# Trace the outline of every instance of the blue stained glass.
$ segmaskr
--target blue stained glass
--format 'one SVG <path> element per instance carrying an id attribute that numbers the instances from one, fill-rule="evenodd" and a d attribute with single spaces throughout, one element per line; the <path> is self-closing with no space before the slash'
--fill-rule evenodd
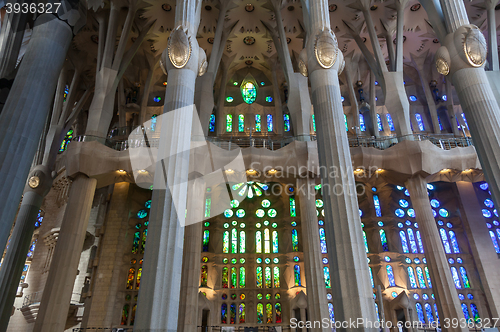
<path id="1" fill-rule="evenodd" d="M 420 131 L 424 131 L 425 129 L 424 123 L 423 122 L 422 117 L 419 113 L 415 113 L 415 117 L 417 121 L 418 125 Z"/>
<path id="2" fill-rule="evenodd" d="M 500 247 L 497 240 L 495 235 L 493 231 L 489 231 L 490 236 L 494 246 L 496 253 L 500 253 Z M 499 236 L 500 238 L 500 233 Z"/>
<path id="3" fill-rule="evenodd" d="M 449 213 L 446 209 L 442 208 L 439 211 L 439 215 L 443 217 L 448 217 L 449 215 Z"/>
<path id="4" fill-rule="evenodd" d="M 462 303 L 461 306 L 462 310 L 466 320 L 469 320 L 470 318 L 470 317 L 467 305 L 464 303 Z"/>
<path id="5" fill-rule="evenodd" d="M 261 125 L 261 116 L 260 114 L 256 114 L 255 117 L 255 131 L 257 132 L 261 132 L 262 128 Z"/>
<path id="6" fill-rule="evenodd" d="M 456 237 L 454 231 L 450 231 L 448 232 L 451 243 L 453 249 L 453 253 L 460 253 L 460 251 Z"/>
<path id="7" fill-rule="evenodd" d="M 427 281 L 429 288 L 432 288 L 432 285 L 430 275 L 428 268 L 429 267 L 426 267 L 424 268 Z"/>
<path id="8" fill-rule="evenodd" d="M 359 209 L 359 216 L 362 217 L 363 213 L 361 209 Z"/>
<path id="9" fill-rule="evenodd" d="M 346 114 L 344 114 L 344 119 L 346 131 L 350 130 L 349 129 L 347 119 Z"/>
<path id="10" fill-rule="evenodd" d="M 488 190 L 488 183 L 485 182 L 479 185 L 482 190 Z"/>
<path id="11" fill-rule="evenodd" d="M 424 300 L 428 300 L 428 298 L 429 298 L 427 294 L 423 294 L 423 298 Z"/>
<path id="12" fill-rule="evenodd" d="M 380 230 L 379 231 L 380 237 L 383 250 L 384 251 L 389 251 L 386 235 L 384 230 L 382 229 Z"/>
<path id="13" fill-rule="evenodd" d="M 315 116 L 313 113 L 312 117 L 313 131 L 316 132 L 316 127 Z"/>
<path id="14" fill-rule="evenodd" d="M 494 206 L 494 204 L 492 200 L 490 199 L 485 199 L 484 201 L 484 205 L 489 208 L 493 208 Z"/>
<path id="15" fill-rule="evenodd" d="M 429 303 L 425 303 L 424 307 L 425 307 L 426 314 L 428 322 L 430 323 L 434 322 L 434 319 L 431 306 Z"/>
<path id="16" fill-rule="evenodd" d="M 256 99 L 257 94 L 257 90 L 255 86 L 252 82 L 247 82 L 242 85 L 241 90 L 242 96 L 244 101 L 248 104 L 252 104 Z"/>
<path id="17" fill-rule="evenodd" d="M 366 124 L 365 126 L 364 118 L 362 114 L 359 114 L 360 132 L 361 130 L 362 132 L 366 131 Z"/>
<path id="18" fill-rule="evenodd" d="M 375 301 L 374 303 L 377 317 L 378 320 L 380 320 L 379 309 L 378 310 L 378 305 Z"/>
<path id="19" fill-rule="evenodd" d="M 245 122 L 243 113 L 242 115 L 241 113 L 238 117 L 238 131 L 240 132 L 244 132 L 245 126 Z"/>
<path id="20" fill-rule="evenodd" d="M 486 209 L 482 209 L 482 213 L 485 218 L 490 218 L 492 215 L 490 211 Z"/>
<path id="21" fill-rule="evenodd" d="M 328 267 L 325 267 L 323 268 L 324 272 L 324 276 L 325 284 L 326 288 L 331 288 L 331 284 L 330 277 L 329 269 Z"/>
<path id="22" fill-rule="evenodd" d="M 480 318 L 477 307 L 474 303 L 471 303 L 470 306 L 473 318 L 476 323 L 478 323 L 480 322 Z"/>
<path id="23" fill-rule="evenodd" d="M 374 283 L 373 275 L 372 270 L 371 266 L 370 268 L 369 266 L 369 270 L 371 282 L 372 288 L 375 288 Z"/>
<path id="24" fill-rule="evenodd" d="M 391 131 L 395 131 L 395 129 L 391 115 L 388 113 L 386 113 L 386 117 Z"/>
<path id="25" fill-rule="evenodd" d="M 465 288 L 470 288 L 470 283 L 468 278 L 467 273 L 464 267 L 460 266 L 462 267 L 459 268 L 463 284 Z"/>
<path id="26" fill-rule="evenodd" d="M 210 118 L 209 127 L 209 131 L 211 132 L 215 132 L 215 115 L 213 114 L 211 114 Z"/>
<path id="27" fill-rule="evenodd" d="M 284 128 L 285 132 L 289 132 L 290 130 L 290 116 L 291 115 L 287 114 L 282 115 L 284 116 Z"/>
<path id="28" fill-rule="evenodd" d="M 393 269 L 391 265 L 387 265 L 386 268 L 389 282 L 389 286 L 392 286 L 390 287 L 396 286 L 394 276 Z"/>
<path id="29" fill-rule="evenodd" d="M 408 227 L 407 231 L 410 244 L 410 247 L 413 254 L 418 253 L 417 247 L 413 231 L 413 229 L 409 228 Z"/>
<path id="30" fill-rule="evenodd" d="M 458 296 L 460 300 L 464 300 L 465 298 L 466 297 L 462 294 L 458 294 Z"/>
<path id="31" fill-rule="evenodd" d="M 447 254 L 451 254 L 451 250 L 447 235 L 446 236 L 446 231 L 442 228 L 440 229 L 439 230 L 440 234 L 444 247 L 445 251 Z"/>
<path id="32" fill-rule="evenodd" d="M 419 294 L 415 293 L 413 296 L 415 300 L 419 300 L 420 298 Z"/>
<path id="33" fill-rule="evenodd" d="M 436 199 L 432 199 L 430 202 L 432 207 L 434 208 L 438 208 L 440 206 L 440 202 Z"/>
<path id="34" fill-rule="evenodd" d="M 409 266 L 410 267 L 407 267 L 408 274 L 411 288 L 417 288 L 417 285 L 414 271 L 413 267 Z"/>
<path id="35" fill-rule="evenodd" d="M 407 242 L 406 233 L 404 231 L 401 231 L 399 232 L 402 245 L 403 252 L 405 253 L 409 253 L 409 251 Z"/>
<path id="36" fill-rule="evenodd" d="M 327 249 L 325 233 L 324 228 L 319 228 L 319 233 L 320 241 L 321 251 L 323 254 L 327 253 Z"/>
<path id="37" fill-rule="evenodd" d="M 416 309 L 419 320 L 421 323 L 425 324 L 425 319 L 422 306 L 420 303 L 416 303 Z"/>
<path id="38" fill-rule="evenodd" d="M 439 325 L 439 316 L 436 303 L 433 304 L 434 310 L 434 314 L 435 312 L 436 319 Z"/>
<path id="39" fill-rule="evenodd" d="M 404 224 L 400 222 L 396 225 L 400 228 L 403 228 L 404 226 Z"/>
<path id="40" fill-rule="evenodd" d="M 405 189 L 404 194 L 409 197 L 410 195 L 409 191 L 407 190 L 409 189 Z"/>
<path id="41" fill-rule="evenodd" d="M 373 195 L 374 204 L 376 212 L 376 215 L 377 217 L 381 217 L 382 216 L 380 202 L 378 196 L 379 195 Z"/>
<path id="42" fill-rule="evenodd" d="M 399 205 L 403 208 L 407 208 L 409 206 L 409 202 L 408 201 L 404 199 L 400 199 L 399 201 Z"/>
<path id="43" fill-rule="evenodd" d="M 331 322 L 332 321 L 333 322 L 335 321 L 334 310 L 333 305 L 332 303 L 328 303 L 329 313 Z"/>
<path id="44" fill-rule="evenodd" d="M 434 218 L 437 216 L 437 212 L 434 210 L 432 210 Z"/>
<path id="45" fill-rule="evenodd" d="M 424 249 L 420 233 L 420 231 L 416 231 L 416 236 L 420 253 L 424 253 Z"/>
<path id="46" fill-rule="evenodd" d="M 377 118 L 377 122 L 378 128 L 379 131 L 383 131 L 383 127 L 380 114 L 376 114 Z"/>
<path id="47" fill-rule="evenodd" d="M 417 267 L 416 269 L 418 282 L 419 282 L 420 288 L 426 288 L 426 285 L 422 269 L 421 267 Z"/>
<path id="48" fill-rule="evenodd" d="M 407 213 L 409 217 L 414 218 L 415 218 L 415 213 L 414 209 L 411 208 L 407 210 Z"/>
<path id="49" fill-rule="evenodd" d="M 366 253 L 370 252 L 369 251 L 368 245 L 367 244 L 367 240 L 366 233 L 367 232 L 363 231 L 363 236 L 365 248 Z"/>
<path id="50" fill-rule="evenodd" d="M 434 190 L 434 185 L 430 184 L 427 184 L 427 189 L 430 190 Z"/>
<path id="51" fill-rule="evenodd" d="M 402 190 L 406 188 L 403 187 L 398 185 L 395 187 L 399 190 Z"/>
<path id="52" fill-rule="evenodd" d="M 459 276 L 456 267 L 451 267 L 451 271 L 454 282 L 457 289 L 461 289 L 462 288 L 460 282 Z"/>
<path id="53" fill-rule="evenodd" d="M 461 113 L 461 115 L 468 130 L 469 130 L 469 127 L 464 113 Z"/>
<path id="54" fill-rule="evenodd" d="M 273 116 L 270 114 L 268 114 L 267 117 L 267 128 L 268 132 L 272 132 L 273 130 Z"/>
<path id="55" fill-rule="evenodd" d="M 395 212 L 395 214 L 396 216 L 401 218 L 405 216 L 405 214 L 404 210 L 400 209 L 396 209 Z"/>

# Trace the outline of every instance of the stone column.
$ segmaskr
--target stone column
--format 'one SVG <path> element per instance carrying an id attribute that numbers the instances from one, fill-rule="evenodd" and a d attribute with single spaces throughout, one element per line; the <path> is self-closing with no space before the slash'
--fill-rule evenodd
<path id="1" fill-rule="evenodd" d="M 66 53 L 72 38 L 72 31 L 68 24 L 49 14 L 44 14 L 37 18 L 31 39 L 5 105 L 0 115 L 0 196 L 2 203 L 0 207 L 0 248 L 4 249 L 13 222 L 30 168 L 50 107 L 60 71 L 64 63 Z"/>
<path id="2" fill-rule="evenodd" d="M 452 327 L 446 328 L 442 319 L 449 318 L 450 320 L 457 319 L 459 320 L 464 318 L 457 292 L 452 278 L 450 269 L 436 223 L 433 215 L 428 196 L 427 187 L 427 182 L 421 176 L 417 175 L 409 179 L 405 185 L 409 191 L 416 218 L 422 235 L 422 239 L 426 255 L 427 263 L 431 278 L 436 301 L 443 331 L 448 332 L 467 332 L 468 328 Z"/>
<path id="3" fill-rule="evenodd" d="M 375 83 L 376 80 L 373 72 L 370 72 L 370 114 L 372 122 L 373 129 L 373 133 L 376 138 L 380 138 L 380 132 L 378 127 L 377 110 L 376 104 Z"/>
<path id="4" fill-rule="evenodd" d="M 452 126 L 452 131 L 455 137 L 459 137 L 462 135 L 459 131 L 457 125 L 457 117 L 454 109 L 453 94 L 453 90 L 450 79 L 446 77 L 446 86 L 445 84 L 447 99 L 446 104 L 448 116 L 450 120 L 451 128 Z"/>
<path id="5" fill-rule="evenodd" d="M 278 136 L 284 136 L 284 120 L 283 116 L 284 116 L 282 103 L 281 101 L 280 88 L 277 76 L 277 72 L 279 69 L 278 58 L 275 59 L 269 59 L 268 62 L 271 66 L 272 79 L 273 89 L 274 102 L 276 113 L 276 117 L 275 121 L 276 125 L 276 132 Z M 295 132 L 294 127 L 290 130 Z M 265 115 L 263 115 L 263 116 L 265 120 Z"/>
<path id="6" fill-rule="evenodd" d="M 168 81 L 165 98 L 164 112 L 160 137 L 158 161 L 155 165 L 154 186 L 149 224 L 148 241 L 145 250 L 141 287 L 139 291 L 138 305 L 134 332 L 172 332 L 177 331 L 179 307 L 184 237 L 185 215 L 188 184 L 189 160 L 193 114 L 194 91 L 198 68 L 199 47 L 196 40 L 201 2 L 196 0 L 176 0 L 176 26 L 180 26 L 179 30 L 172 31 L 171 37 L 175 34 L 174 42 L 169 48 L 177 54 L 188 54 L 188 44 L 181 42 L 189 37 L 194 50 L 184 63 L 171 63 L 168 48 L 161 57 L 168 70 Z M 184 33 L 187 29 L 189 36 Z"/>
<path id="7" fill-rule="evenodd" d="M 301 178 L 297 180 L 297 188 L 300 207 L 300 214 L 302 222 L 302 232 L 304 260 L 304 267 L 306 280 L 308 313 L 308 320 L 315 321 L 321 321 L 325 318 L 329 319 L 329 313 L 323 269 L 322 257 L 319 238 L 316 207 L 315 188 L 314 180 L 309 178 Z M 328 328 L 314 328 L 310 331 L 332 331 Z"/>
<path id="8" fill-rule="evenodd" d="M 94 195 L 97 182 L 96 179 L 90 178 L 83 174 L 77 174 L 72 183 L 67 204 L 60 231 L 58 240 L 54 252 L 46 284 L 44 289 L 40 307 L 33 331 L 36 332 L 60 332 L 64 331 L 71 299 L 75 278 L 77 274 L 80 257 L 84 242 Z"/>
<path id="9" fill-rule="evenodd" d="M 376 317 L 367 261 L 364 246 L 351 158 L 347 135 L 345 129 L 338 74 L 338 69 L 343 60 L 342 53 L 336 49 L 337 59 L 328 70 L 320 66 L 314 50 L 315 36 L 325 29 L 323 42 L 333 43 L 333 34 L 330 30 L 330 24 L 328 12 L 328 2 L 324 0 L 316 0 L 307 2 L 308 11 L 303 12 L 310 15 L 304 20 L 310 23 L 307 29 L 309 38 L 307 43 L 308 67 L 312 93 L 312 100 L 317 120 L 318 151 L 323 182 L 323 194 L 325 206 L 325 227 L 331 275 L 332 289 L 336 320 L 341 321 L 356 320 L 361 317 L 374 322 Z M 347 331 L 368 331 L 373 329 L 362 326 L 340 330 Z M 327 64 L 328 58 L 321 58 Z M 331 176 L 332 171 L 336 172 L 336 176 Z"/>
<path id="10" fill-rule="evenodd" d="M 500 269 L 499 258 L 494 248 L 481 212 L 481 205 L 479 204 L 473 184 L 469 182 L 460 181 L 456 183 L 460 196 L 461 201 L 465 214 L 464 222 L 468 240 L 471 245 L 471 252 L 478 269 L 479 275 L 492 317 L 500 317 L 500 279 L 490 277 L 500 275 Z"/>
<path id="11" fill-rule="evenodd" d="M 190 186 L 188 195 L 187 224 L 184 236 L 185 247 L 182 266 L 182 276 L 180 298 L 179 316 L 178 331 L 184 331 L 188 332 L 197 330 L 199 314 L 198 307 L 198 298 L 201 274 L 200 265 L 201 261 L 202 241 L 202 227 L 204 216 L 205 191 L 206 192 L 204 180 L 200 178 L 193 181 L 195 182 Z"/>
<path id="12" fill-rule="evenodd" d="M 348 91 L 351 105 L 351 113 L 354 129 L 350 128 L 348 129 L 351 131 L 357 136 L 361 135 L 359 115 L 359 106 L 357 98 L 354 90 L 352 74 L 353 70 L 353 66 L 357 64 L 353 63 L 354 59 L 352 58 L 346 58 L 345 60 L 346 64 L 344 72 L 345 73 L 346 83 L 348 87 Z"/>

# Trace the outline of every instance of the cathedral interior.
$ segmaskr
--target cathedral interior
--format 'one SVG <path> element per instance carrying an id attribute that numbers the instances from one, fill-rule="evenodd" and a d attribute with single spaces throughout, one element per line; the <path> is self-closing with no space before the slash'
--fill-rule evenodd
<path id="1" fill-rule="evenodd" d="M 498 331 L 500 312 L 500 195 L 500 69 L 498 39 L 499 0 L 83 0 L 42 1 L 0 1 L 0 247 L 4 249 L 0 263 L 0 332 L 114 332 L 325 331 L 444 332 Z M 364 323 L 353 326 L 344 323 L 362 319 Z"/>

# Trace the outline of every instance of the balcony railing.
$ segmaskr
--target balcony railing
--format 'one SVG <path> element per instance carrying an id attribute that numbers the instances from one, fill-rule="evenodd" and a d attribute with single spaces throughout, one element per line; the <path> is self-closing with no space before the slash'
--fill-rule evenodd
<path id="1" fill-rule="evenodd" d="M 34 292 L 36 293 L 26 294 L 23 300 L 23 304 L 22 306 L 23 308 L 38 303 L 40 303 L 42 295 L 42 292 Z"/>

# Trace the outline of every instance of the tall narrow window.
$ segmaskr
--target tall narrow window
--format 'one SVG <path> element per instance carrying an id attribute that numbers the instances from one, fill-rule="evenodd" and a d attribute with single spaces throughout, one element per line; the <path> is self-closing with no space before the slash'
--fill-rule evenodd
<path id="1" fill-rule="evenodd" d="M 361 130 L 362 132 L 366 131 L 366 124 L 365 126 L 364 118 L 362 114 L 359 114 L 360 132 Z"/>
<path id="2" fill-rule="evenodd" d="M 433 304 L 435 316 L 438 323 L 438 324 L 440 323 L 439 316 L 436 303 Z"/>
<path id="3" fill-rule="evenodd" d="M 274 288 L 279 288 L 280 286 L 280 271 L 279 267 L 275 266 L 273 269 L 273 274 Z"/>
<path id="4" fill-rule="evenodd" d="M 261 231 L 257 231 L 256 234 L 256 253 L 262 253 L 262 233 Z"/>
<path id="5" fill-rule="evenodd" d="M 207 287 L 208 272 L 208 268 L 207 265 L 203 265 L 201 269 L 201 287 Z"/>
<path id="6" fill-rule="evenodd" d="M 369 270 L 371 282 L 372 288 L 375 288 L 374 283 L 372 268 L 370 267 L 369 266 Z"/>
<path id="7" fill-rule="evenodd" d="M 66 134 L 60 146 L 59 152 L 62 152 L 66 150 L 69 144 L 73 137 L 73 133 L 74 133 L 73 129 L 70 129 Z"/>
<path id="8" fill-rule="evenodd" d="M 224 266 L 222 269 L 222 288 L 228 288 L 228 281 L 229 277 L 228 276 L 228 272 L 229 270 L 227 266 Z"/>
<path id="9" fill-rule="evenodd" d="M 229 253 L 229 231 L 224 231 L 223 236 L 223 253 Z"/>
<path id="10" fill-rule="evenodd" d="M 211 195 L 207 195 L 206 197 L 205 204 L 205 218 L 209 218 L 211 215 Z"/>
<path id="11" fill-rule="evenodd" d="M 378 195 L 373 195 L 373 199 L 375 208 L 376 215 L 377 217 L 381 217 L 382 216 L 380 203 Z"/>
<path id="12" fill-rule="evenodd" d="M 232 132 L 232 116 L 233 115 L 230 114 L 226 115 L 226 132 Z"/>
<path id="13" fill-rule="evenodd" d="M 246 317 L 245 308 L 245 304 L 243 303 L 242 302 L 239 306 L 239 323 L 245 323 L 245 315 Z"/>
<path id="14" fill-rule="evenodd" d="M 415 239 L 413 229 L 409 228 L 408 227 L 407 231 L 410 244 L 411 251 L 415 254 L 418 253 L 417 245 Z"/>
<path id="15" fill-rule="evenodd" d="M 255 86 L 252 82 L 247 81 L 247 82 L 242 84 L 241 91 L 244 102 L 248 104 L 252 104 L 256 100 L 257 90 Z"/>
<path id="16" fill-rule="evenodd" d="M 380 114 L 376 114 L 377 118 L 377 122 L 378 128 L 379 131 L 383 131 L 383 127 Z"/>
<path id="17" fill-rule="evenodd" d="M 468 278 L 467 273 L 464 267 L 459 267 L 460 273 L 464 287 L 465 288 L 470 288 L 470 283 Z"/>
<path id="18" fill-rule="evenodd" d="M 294 229 L 292 231 L 292 248 L 294 252 L 297 252 L 298 250 L 298 236 L 297 231 L 298 230 Z"/>
<path id="19" fill-rule="evenodd" d="M 246 284 L 246 272 L 245 267 L 241 267 L 239 268 L 240 276 L 240 280 L 239 282 L 240 288 L 245 288 Z"/>
<path id="20" fill-rule="evenodd" d="M 238 132 L 244 132 L 245 128 L 245 126 L 244 115 L 242 114 L 241 113 L 238 117 Z"/>
<path id="21" fill-rule="evenodd" d="M 368 245 L 367 242 L 367 238 L 366 233 L 367 232 L 363 231 L 363 236 L 365 248 L 366 253 L 370 252 L 369 251 Z"/>
<path id="22" fill-rule="evenodd" d="M 425 129 L 425 128 L 422 117 L 419 113 L 415 113 L 415 118 L 418 124 L 418 126 L 420 131 L 424 131 Z"/>
<path id="23" fill-rule="evenodd" d="M 385 231 L 382 229 L 379 230 L 379 231 L 381 242 L 382 247 L 383 251 L 389 251 L 386 235 Z"/>
<path id="24" fill-rule="evenodd" d="M 236 267 L 232 267 L 231 270 L 231 288 L 237 288 L 237 269 Z"/>
<path id="25" fill-rule="evenodd" d="M 325 254 L 326 252 L 327 254 L 327 248 L 326 241 L 325 232 L 324 228 L 319 228 L 320 245 L 321 249 L 321 253 Z"/>
<path id="26" fill-rule="evenodd" d="M 144 254 L 146 243 L 147 236 L 148 230 L 149 229 L 145 229 L 142 234 L 141 250 L 140 251 L 141 254 Z"/>
<path id="27" fill-rule="evenodd" d="M 445 251 L 447 254 L 451 254 L 451 250 L 450 246 L 446 232 L 442 227 L 441 229 L 439 229 L 440 234 L 444 247 Z"/>
<path id="28" fill-rule="evenodd" d="M 221 306 L 221 323 L 223 324 L 227 324 L 227 304 L 225 303 L 224 302 Z"/>
<path id="29" fill-rule="evenodd" d="M 469 130 L 468 122 L 467 121 L 464 113 L 461 113 L 462 118 L 466 126 L 467 130 Z"/>
<path id="30" fill-rule="evenodd" d="M 451 245 L 453 249 L 453 253 L 460 253 L 460 248 L 459 250 L 458 242 L 456 238 L 455 232 L 454 231 L 450 231 L 448 232 L 451 243 Z"/>
<path id="31" fill-rule="evenodd" d="M 314 114 L 313 113 L 312 118 L 313 130 L 315 134 L 316 132 L 316 127 L 315 116 Z"/>
<path id="32" fill-rule="evenodd" d="M 333 305 L 332 303 L 328 303 L 329 313 L 330 317 L 330 321 L 333 322 L 335 321 L 334 310 Z"/>
<path id="33" fill-rule="evenodd" d="M 289 132 L 290 130 L 290 115 L 288 114 L 283 114 L 284 120 L 284 130 L 285 132 Z"/>
<path id="34" fill-rule="evenodd" d="M 407 242 L 406 233 L 404 231 L 400 231 L 399 233 L 401 241 L 403 253 L 409 253 L 409 250 Z"/>
<path id="35" fill-rule="evenodd" d="M 490 237 L 493 243 L 496 253 L 500 253 L 500 247 L 498 243 L 494 232 L 493 231 L 489 231 Z"/>
<path id="36" fill-rule="evenodd" d="M 388 122 L 390 130 L 393 131 L 395 131 L 395 129 L 391 115 L 388 113 L 386 113 L 386 118 Z"/>
<path id="37" fill-rule="evenodd" d="M 211 114 L 210 118 L 209 127 L 209 131 L 211 132 L 215 132 L 215 115 L 213 114 Z"/>
<path id="38" fill-rule="evenodd" d="M 282 314 L 281 305 L 280 303 L 276 303 L 275 305 L 276 319 L 276 323 L 282 323 Z"/>
<path id="39" fill-rule="evenodd" d="M 265 266 L 265 287 L 268 288 L 272 288 L 271 273 L 271 269 L 268 265 L 266 268 Z"/>
<path id="40" fill-rule="evenodd" d="M 392 286 L 390 287 L 396 286 L 394 276 L 393 269 L 391 265 L 387 265 L 386 268 L 389 282 L 389 286 Z"/>
<path id="41" fill-rule="evenodd" d="M 425 303 L 424 307 L 425 307 L 426 314 L 427 318 L 429 324 L 435 321 L 434 320 L 432 309 L 430 304 L 429 303 Z"/>
<path id="42" fill-rule="evenodd" d="M 132 254 L 137 254 L 139 250 L 139 248 L 141 235 L 142 234 L 138 231 L 134 233 L 134 236 L 132 248 Z"/>
<path id="43" fill-rule="evenodd" d="M 264 252 L 266 253 L 270 253 L 270 233 L 269 229 L 265 229 L 264 232 Z"/>
<path id="44" fill-rule="evenodd" d="M 267 131 L 269 132 L 273 132 L 273 116 L 270 114 L 268 114 L 267 117 Z"/>
<path id="45" fill-rule="evenodd" d="M 203 235 L 203 252 L 208 252 L 209 240 L 209 230 L 204 230 Z"/>
<path id="46" fill-rule="evenodd" d="M 301 280 L 300 267 L 299 265 L 295 265 L 294 268 L 294 276 L 295 286 L 301 286 Z"/>
<path id="47" fill-rule="evenodd" d="M 325 284 L 326 288 L 331 288 L 331 284 L 330 277 L 329 268 L 325 266 L 323 269 L 324 271 L 324 276 Z"/>
<path id="48" fill-rule="evenodd" d="M 344 119 L 346 131 L 348 131 L 349 130 L 347 118 L 346 114 L 344 114 Z"/>
<path id="49" fill-rule="evenodd" d="M 235 324 L 236 322 L 236 306 L 234 303 L 230 305 L 230 324 Z"/>
<path id="50" fill-rule="evenodd" d="M 411 288 L 417 288 L 417 285 L 414 271 L 413 267 L 409 266 L 410 267 L 407 267 L 408 274 Z"/>
<path id="51" fill-rule="evenodd" d="M 295 198 L 292 194 L 289 199 L 290 203 L 290 216 L 292 217 L 296 217 L 296 203 Z"/>
<path id="52" fill-rule="evenodd" d="M 422 306 L 420 303 L 416 303 L 416 309 L 419 321 L 424 324 L 425 324 L 425 319 Z"/>
<path id="53" fill-rule="evenodd" d="M 126 289 L 132 290 L 134 285 L 135 275 L 135 267 L 134 269 L 133 267 L 129 269 L 127 281 Z"/>
<path id="54" fill-rule="evenodd" d="M 231 253 L 237 253 L 237 231 L 236 229 L 232 229 L 231 234 L 232 239 L 231 240 Z"/>
<path id="55" fill-rule="evenodd" d="M 470 319 L 470 317 L 467 305 L 464 303 L 462 303 L 461 306 L 465 319 L 468 320 Z"/>
<path id="56" fill-rule="evenodd" d="M 267 317 L 266 322 L 268 323 L 272 323 L 272 307 L 271 303 L 267 303 L 266 306 L 266 319 Z"/>
<path id="57" fill-rule="evenodd" d="M 257 323 L 263 323 L 263 305 L 262 303 L 258 303 L 257 306 Z"/>
<path id="58" fill-rule="evenodd" d="M 425 267 L 424 269 L 427 281 L 429 288 L 432 288 L 432 285 L 430 275 L 428 268 L 429 267 Z"/>
<path id="59" fill-rule="evenodd" d="M 263 275 L 262 266 L 261 268 L 260 266 L 256 268 L 256 282 L 257 288 L 262 288 Z"/>
<path id="60" fill-rule="evenodd" d="M 424 277 L 422 268 L 420 267 L 418 267 L 416 268 L 417 276 L 420 288 L 426 288 L 426 285 Z"/>
<path id="61" fill-rule="evenodd" d="M 470 306 L 473 318 L 476 323 L 478 323 L 480 322 L 480 318 L 477 307 L 474 303 L 471 303 Z"/>
<path id="62" fill-rule="evenodd" d="M 239 241 L 240 241 L 239 245 L 240 249 L 240 253 L 245 253 L 246 251 L 246 236 L 245 231 L 240 231 L 240 237 Z"/>
<path id="63" fill-rule="evenodd" d="M 457 289 L 461 289 L 462 288 L 460 282 L 460 281 L 456 267 L 451 267 L 451 271 L 453 279 L 454 282 Z"/>
<path id="64" fill-rule="evenodd" d="M 273 253 L 278 253 L 278 233 L 277 231 L 273 231 L 272 234 L 272 243 Z"/>
<path id="65" fill-rule="evenodd" d="M 123 306 L 122 315 L 121 325 L 127 325 L 129 313 L 130 305 L 128 304 L 126 304 Z"/>
<path id="66" fill-rule="evenodd" d="M 256 114 L 255 117 L 255 130 L 256 132 L 260 132 L 262 131 L 261 116 L 260 114 Z"/>
<path id="67" fill-rule="evenodd" d="M 418 245 L 420 252 L 420 253 L 424 253 L 424 249 L 420 233 L 420 231 L 416 231 L 416 236 Z"/>

